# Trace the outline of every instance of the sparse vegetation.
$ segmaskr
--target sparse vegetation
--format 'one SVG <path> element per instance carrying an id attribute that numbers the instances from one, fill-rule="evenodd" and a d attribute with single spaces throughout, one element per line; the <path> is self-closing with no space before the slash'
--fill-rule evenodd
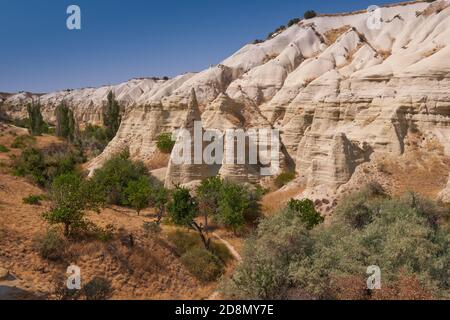
<path id="1" fill-rule="evenodd" d="M 35 205 L 40 205 L 42 200 L 44 200 L 44 196 L 42 195 L 31 195 L 22 199 L 24 204 Z"/>
<path id="2" fill-rule="evenodd" d="M 277 177 L 275 180 L 275 185 L 279 188 L 281 188 L 286 185 L 291 181 L 295 179 L 295 172 L 291 171 L 289 172 L 284 172 L 277 176 Z"/>
<path id="3" fill-rule="evenodd" d="M 67 244 L 66 239 L 62 235 L 60 231 L 56 228 L 50 228 L 46 233 L 37 235 L 34 240 L 34 248 L 39 254 L 43 259 L 54 261 L 58 261 L 63 260 L 65 255 L 65 251 Z"/>
<path id="4" fill-rule="evenodd" d="M 0 153 L 5 153 L 10 151 L 9 148 L 8 148 L 2 144 L 0 144 Z"/>
<path id="5" fill-rule="evenodd" d="M 106 130 L 104 127 L 89 124 L 79 133 L 79 139 L 80 143 L 84 149 L 89 150 L 94 155 L 98 155 L 104 150 L 107 145 L 109 141 Z"/>
<path id="6" fill-rule="evenodd" d="M 11 148 L 18 149 L 24 149 L 34 144 L 36 140 L 35 137 L 28 135 L 22 135 L 15 137 L 11 145 Z"/>
<path id="7" fill-rule="evenodd" d="M 290 27 L 294 25 L 294 24 L 298 24 L 300 22 L 300 18 L 294 18 L 290 20 L 289 20 L 287 24 L 288 27 Z"/>
<path id="8" fill-rule="evenodd" d="M 168 239 L 175 247 L 176 253 L 181 256 L 181 261 L 190 272 L 199 279 L 203 281 L 214 281 L 224 273 L 224 264 L 228 262 L 231 258 L 231 255 L 228 250 L 224 245 L 213 242 L 210 245 L 210 250 L 206 250 L 197 234 L 187 231 L 178 230 L 168 234 Z"/>
<path id="9" fill-rule="evenodd" d="M 183 255 L 181 257 L 181 261 L 186 268 L 196 277 L 200 280 L 207 282 L 215 280 L 223 274 L 224 268 L 220 260 L 214 254 L 207 250 L 203 248 L 195 247 L 188 251 Z"/>
<path id="10" fill-rule="evenodd" d="M 110 298 L 113 292 L 110 281 L 102 277 L 96 277 L 84 285 L 82 290 L 87 300 L 106 300 Z"/>

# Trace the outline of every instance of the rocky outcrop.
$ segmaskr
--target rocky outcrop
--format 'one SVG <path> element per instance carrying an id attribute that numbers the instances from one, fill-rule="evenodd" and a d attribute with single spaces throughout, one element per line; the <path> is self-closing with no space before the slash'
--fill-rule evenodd
<path id="1" fill-rule="evenodd" d="M 446 203 L 450 203 L 450 174 L 449 177 L 448 182 L 446 186 L 439 195 L 439 199 L 442 201 Z"/>
<path id="2" fill-rule="evenodd" d="M 370 162 L 375 154 L 382 153 L 401 155 L 405 150 L 405 139 L 414 131 L 433 138 L 442 148 L 445 156 L 450 156 L 450 11 L 447 1 L 437 1 L 432 4 L 423 1 L 380 8 L 381 19 L 378 29 L 368 24 L 369 13 L 363 11 L 349 14 L 322 16 L 302 21 L 277 34 L 263 43 L 247 45 L 218 65 L 198 73 L 190 73 L 168 80 L 132 80 L 118 86 L 60 92 L 40 96 L 46 118 L 51 119 L 54 106 L 62 100 L 71 101 L 78 121 L 99 122 L 101 115 L 101 105 L 108 91 L 113 89 L 124 107 L 124 117 L 117 135 L 101 155 L 89 164 L 91 170 L 101 165 L 112 154 L 127 146 L 132 156 L 145 161 L 154 154 L 156 135 L 183 127 L 193 108 L 188 107 L 192 88 L 195 92 L 204 127 L 222 131 L 232 128 L 248 129 L 253 128 L 272 127 L 280 130 L 282 167 L 294 167 L 307 188 L 334 189 L 348 181 L 360 164 Z M 244 180 L 260 179 L 255 167 L 223 164 L 210 171 Z M 24 110 L 20 105 L 30 97 L 26 94 L 5 97 L 3 108 L 11 115 L 22 115 Z M 172 168 L 167 175 L 185 181 L 203 176 L 203 170 L 196 177 L 189 168 Z"/>

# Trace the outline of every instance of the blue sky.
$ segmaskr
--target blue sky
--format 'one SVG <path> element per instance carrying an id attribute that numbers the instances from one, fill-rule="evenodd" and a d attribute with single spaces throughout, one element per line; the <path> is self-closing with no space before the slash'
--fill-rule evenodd
<path id="1" fill-rule="evenodd" d="M 199 71 L 226 58 L 245 44 L 257 38 L 265 38 L 267 34 L 294 17 L 301 17 L 306 9 L 313 9 L 324 14 L 366 8 L 370 5 L 389 3 L 393 1 L 373 0 L 313 1 L 291 0 L 126 0 L 0 0 L 0 92 L 15 92 L 19 91 L 48 92 L 61 89 L 114 84 L 136 77 L 151 76 L 172 76 L 189 71 Z M 71 3 L 81 7 L 82 30 L 70 31 L 66 28 L 66 9 Z"/>

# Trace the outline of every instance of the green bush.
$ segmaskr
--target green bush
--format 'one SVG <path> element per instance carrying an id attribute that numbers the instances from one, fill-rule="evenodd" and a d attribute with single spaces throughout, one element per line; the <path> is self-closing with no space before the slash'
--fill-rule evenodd
<path id="1" fill-rule="evenodd" d="M 287 25 L 289 27 L 290 27 L 295 24 L 298 24 L 300 22 L 300 18 L 294 18 L 290 20 L 289 21 Z"/>
<path id="2" fill-rule="evenodd" d="M 317 13 L 313 10 L 309 10 L 305 12 L 304 15 L 304 19 L 311 19 L 317 16 Z"/>
<path id="3" fill-rule="evenodd" d="M 194 247 L 181 256 L 181 261 L 184 266 L 197 278 L 202 281 L 207 282 L 214 281 L 218 279 L 224 272 L 224 268 L 220 260 L 213 254 L 204 248 Z"/>
<path id="4" fill-rule="evenodd" d="M 82 290 L 87 300 L 105 300 L 109 299 L 112 295 L 113 291 L 110 281 L 104 278 L 100 277 L 96 277 L 84 285 Z"/>
<path id="5" fill-rule="evenodd" d="M 44 196 L 42 195 L 31 195 L 22 199 L 24 204 L 35 205 L 40 205 L 42 200 L 44 200 Z"/>
<path id="6" fill-rule="evenodd" d="M 67 242 L 61 234 L 58 229 L 50 229 L 44 234 L 38 235 L 35 237 L 33 245 L 35 250 L 37 251 L 42 258 L 47 259 L 53 261 L 60 261 L 64 259 Z"/>
<path id="7" fill-rule="evenodd" d="M 407 273 L 420 281 L 420 286 L 431 292 L 438 298 L 449 298 L 450 288 L 450 271 L 447 266 L 450 265 L 450 227 L 444 223 L 447 214 L 436 205 L 430 206 L 416 196 L 414 201 L 410 196 L 391 199 L 372 186 L 368 186 L 358 193 L 352 195 L 338 205 L 330 225 L 322 224 L 309 230 L 300 215 L 293 215 L 292 210 L 287 208 L 275 216 L 262 220 L 254 236 L 247 240 L 244 247 L 243 261 L 238 267 L 232 277 L 223 284 L 224 290 L 229 297 L 241 299 L 275 299 L 308 297 L 318 299 L 338 299 L 337 292 L 351 291 L 355 289 L 352 285 L 344 287 L 340 286 L 339 281 L 352 277 L 362 280 L 362 287 L 358 287 L 358 299 L 370 299 L 373 295 L 364 287 L 367 267 L 374 264 L 381 268 L 383 276 L 383 288 L 399 286 L 399 279 Z M 361 203 L 365 206 L 361 212 Z"/>
<path id="8" fill-rule="evenodd" d="M 2 144 L 0 144 L 0 153 L 5 153 L 10 151 L 9 148 L 8 148 Z"/>
<path id="9" fill-rule="evenodd" d="M 299 200 L 291 199 L 288 204 L 288 208 L 292 211 L 294 215 L 297 215 L 304 224 L 307 229 L 311 229 L 325 220 L 315 209 L 314 203 L 310 199 Z"/>
<path id="10" fill-rule="evenodd" d="M 278 188 L 281 188 L 286 185 L 291 181 L 295 179 L 295 172 L 284 172 L 277 176 L 276 180 L 275 178 L 275 183 Z"/>
<path id="11" fill-rule="evenodd" d="M 175 144 L 175 142 L 176 141 L 172 140 L 172 135 L 169 133 L 162 133 L 164 134 L 160 134 L 157 138 L 157 142 L 156 143 L 157 147 L 161 152 L 169 154 L 172 150 Z"/>
<path id="12" fill-rule="evenodd" d="M 103 167 L 95 171 L 92 180 L 99 188 L 101 194 L 105 196 L 107 203 L 125 206 L 129 204 L 125 193 L 125 189 L 131 181 L 137 181 L 142 177 L 147 177 L 148 175 L 147 170 L 142 162 L 130 161 L 128 152 L 125 151 L 112 157 L 103 166 Z"/>

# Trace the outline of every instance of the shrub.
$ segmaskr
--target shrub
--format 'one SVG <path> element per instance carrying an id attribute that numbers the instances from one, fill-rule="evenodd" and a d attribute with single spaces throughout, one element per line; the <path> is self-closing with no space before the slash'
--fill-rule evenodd
<path id="1" fill-rule="evenodd" d="M 431 207 L 414 205 L 410 199 L 398 198 L 393 199 L 381 194 L 372 186 L 357 194 L 357 201 L 346 199 L 334 213 L 333 220 L 329 226 L 321 225 L 309 230 L 300 215 L 294 215 L 290 208 L 285 209 L 276 216 L 262 220 L 254 236 L 247 240 L 244 247 L 243 260 L 230 280 L 226 281 L 223 285 L 228 296 L 243 299 L 271 299 L 286 298 L 294 288 L 298 293 L 297 298 L 306 297 L 318 299 L 332 299 L 350 297 L 354 299 L 374 299 L 393 296 L 396 292 L 401 296 L 413 298 L 427 297 L 430 291 L 438 298 L 448 298 L 450 290 L 450 272 L 446 266 L 450 264 L 450 227 L 428 217 L 436 215 Z M 383 274 L 383 286 L 380 292 L 373 293 L 361 288 L 361 279 L 367 279 L 366 268 L 370 265 L 379 265 Z M 364 214 L 355 214 L 351 212 L 365 204 Z M 406 290 L 404 283 L 411 283 L 410 291 Z M 360 201 L 363 193 L 366 197 L 364 202 Z M 351 194 L 350 199 L 356 196 Z"/>
<path id="2" fill-rule="evenodd" d="M 87 300 L 107 300 L 112 296 L 113 290 L 111 286 L 111 282 L 105 278 L 99 277 L 95 277 L 90 281 L 83 286 L 83 292 Z"/>
<path id="3" fill-rule="evenodd" d="M 94 155 L 98 155 L 104 150 L 107 145 L 109 141 L 106 130 L 104 127 L 97 126 L 88 124 L 83 131 L 79 134 L 79 139 L 81 144 L 83 148 L 91 151 Z"/>
<path id="4" fill-rule="evenodd" d="M 114 138 L 119 128 L 121 121 L 121 113 L 120 106 L 118 102 L 115 98 L 114 94 L 111 90 L 108 94 L 106 103 L 104 106 L 103 119 L 103 123 L 106 129 L 106 134 L 109 141 Z"/>
<path id="5" fill-rule="evenodd" d="M 24 149 L 30 146 L 34 143 L 36 139 L 33 137 L 29 135 L 16 136 L 11 145 L 12 148 L 19 149 Z"/>
<path id="6" fill-rule="evenodd" d="M 67 243 L 61 234 L 58 229 L 49 229 L 45 234 L 41 234 L 35 237 L 33 245 L 35 250 L 37 251 L 42 258 L 47 259 L 53 261 L 59 261 L 64 259 Z"/>
<path id="7" fill-rule="evenodd" d="M 220 277 L 224 272 L 224 268 L 219 259 L 213 254 L 207 250 L 203 248 L 194 247 L 186 252 L 181 258 L 181 261 L 186 268 L 197 278 L 202 281 L 207 282 L 213 281 Z"/>
<path id="8" fill-rule="evenodd" d="M 305 12 L 304 15 L 304 19 L 311 19 L 317 16 L 317 13 L 313 10 L 309 10 Z"/>
<path id="9" fill-rule="evenodd" d="M 28 129 L 30 124 L 29 123 L 29 119 L 27 118 L 23 118 L 25 119 L 15 119 L 13 120 L 13 124 L 18 127 L 24 128 Z"/>
<path id="10" fill-rule="evenodd" d="M 276 180 L 275 178 L 275 183 L 278 188 L 281 188 L 286 185 L 295 178 L 295 172 L 284 172 L 277 176 Z"/>
<path id="11" fill-rule="evenodd" d="M 175 144 L 175 142 L 176 141 L 172 140 L 172 135 L 169 133 L 162 133 L 157 137 L 157 141 L 156 143 L 157 147 L 161 152 L 169 154 L 172 150 Z"/>
<path id="12" fill-rule="evenodd" d="M 158 222 L 144 222 L 142 227 L 144 232 L 147 236 L 155 236 L 161 233 L 162 230 Z"/>
<path id="13" fill-rule="evenodd" d="M 288 204 L 288 208 L 296 215 L 297 215 L 304 224 L 307 229 L 311 229 L 325 220 L 315 209 L 314 203 L 310 199 L 299 200 L 291 199 Z"/>
<path id="14" fill-rule="evenodd" d="M 41 195 L 31 195 L 22 199 L 24 204 L 36 205 L 40 205 L 42 200 L 45 198 Z"/>
<path id="15" fill-rule="evenodd" d="M 137 211 L 138 216 L 141 210 L 147 207 L 149 203 L 152 190 L 148 177 L 142 176 L 138 180 L 129 182 L 124 190 L 125 197 L 128 204 Z"/>
<path id="16" fill-rule="evenodd" d="M 138 181 L 143 176 L 147 176 L 147 170 L 142 162 L 136 162 L 129 159 L 129 153 L 125 151 L 114 156 L 107 161 L 102 168 L 95 171 L 92 180 L 98 187 L 107 202 L 111 204 L 122 205 L 126 206 L 128 204 L 126 196 L 124 192 L 125 189 L 131 181 Z"/>
<path id="17" fill-rule="evenodd" d="M 5 153 L 10 151 L 9 148 L 8 148 L 2 144 L 0 144 L 0 153 Z"/>
<path id="18" fill-rule="evenodd" d="M 294 24 L 298 24 L 300 22 L 300 18 L 294 18 L 290 20 L 289 21 L 287 24 L 288 27 L 290 27 L 294 25 Z"/>
<path id="19" fill-rule="evenodd" d="M 34 182 L 42 186 L 45 185 L 46 179 L 44 175 L 45 166 L 43 154 L 38 149 L 32 148 L 26 148 L 22 153 L 19 158 L 15 158 L 14 165 L 13 174 L 20 176 L 28 176 L 32 178 Z"/>
<path id="20" fill-rule="evenodd" d="M 76 171 L 76 165 L 84 161 L 84 157 L 80 151 L 67 145 L 51 145 L 50 147 L 40 150 L 30 147 L 24 150 L 20 156 L 15 159 L 13 167 L 14 167 L 13 173 L 19 176 L 26 176 L 32 178 L 34 182 L 43 187 L 47 187 L 50 186 L 54 178 L 62 174 Z"/>

